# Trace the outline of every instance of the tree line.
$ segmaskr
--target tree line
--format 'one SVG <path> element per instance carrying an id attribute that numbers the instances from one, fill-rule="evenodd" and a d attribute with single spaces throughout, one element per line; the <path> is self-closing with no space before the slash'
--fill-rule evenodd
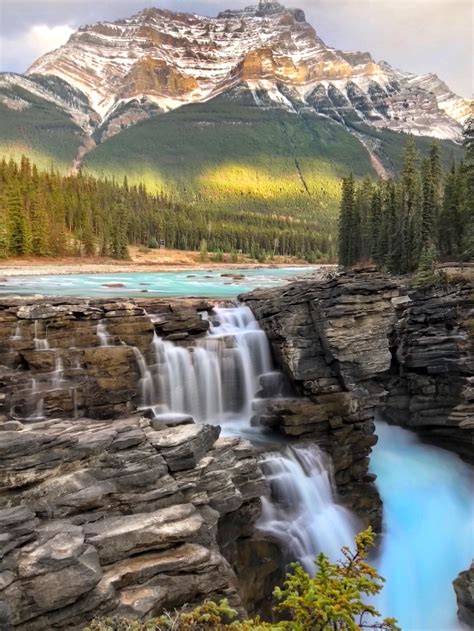
<path id="1" fill-rule="evenodd" d="M 444 175 L 441 164 L 439 146 L 434 141 L 428 156 L 423 160 L 418 153 L 414 139 L 408 140 L 405 149 L 403 169 L 399 178 L 374 183 L 369 179 L 357 184 L 352 175 L 343 179 L 339 221 L 338 247 L 340 264 L 349 267 L 360 261 L 371 261 L 392 274 L 405 274 L 414 272 L 421 266 L 427 268 L 436 259 L 447 261 L 466 261 L 474 258 L 474 133 L 472 124 L 467 126 L 464 136 L 465 159 L 457 164 L 453 163 L 448 173 Z"/>
<path id="2" fill-rule="evenodd" d="M 209 252 L 242 252 L 257 258 L 269 255 L 297 256 L 311 261 L 335 254 L 331 235 L 323 234 L 312 221 L 249 211 L 240 211 L 211 208 L 204 210 L 177 203 L 165 194 L 151 195 L 142 184 L 130 187 L 126 178 L 120 183 L 112 179 L 102 179 L 80 172 L 75 175 L 62 175 L 55 170 L 41 171 L 25 156 L 19 163 L 3 159 L 0 163 L 0 257 L 17 256 L 85 256 L 102 255 L 120 259 L 128 257 L 128 244 L 156 247 L 163 241 L 168 248 L 199 251 L 204 241 Z"/>

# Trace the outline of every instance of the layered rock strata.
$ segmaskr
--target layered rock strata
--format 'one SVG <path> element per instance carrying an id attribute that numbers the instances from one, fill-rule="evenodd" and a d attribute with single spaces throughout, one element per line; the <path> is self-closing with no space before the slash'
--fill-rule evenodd
<path id="1" fill-rule="evenodd" d="M 470 628 L 474 628 L 474 561 L 468 570 L 460 573 L 453 583 L 458 605 L 458 615 L 460 620 L 466 624 Z"/>
<path id="2" fill-rule="evenodd" d="M 368 468 L 370 452 L 377 439 L 374 433 L 374 413 L 376 408 L 394 422 L 417 430 L 434 442 L 455 451 L 467 460 L 474 461 L 474 418 L 473 285 L 463 283 L 421 293 L 409 291 L 403 283 L 373 272 L 360 274 L 345 274 L 328 281 L 303 281 L 281 289 L 258 290 L 243 297 L 268 335 L 276 358 L 294 386 L 299 397 L 270 402 L 255 418 L 255 422 L 276 429 L 294 440 L 305 437 L 314 440 L 332 456 L 337 485 L 342 496 L 352 508 L 376 525 L 380 525 L 379 503 Z"/>
<path id="3" fill-rule="evenodd" d="M 415 429 L 428 439 L 456 452 L 470 462 L 474 461 L 474 293 L 472 285 L 468 283 L 433 291 L 412 293 L 396 305 L 397 319 L 392 341 L 394 358 L 391 374 L 383 381 L 388 394 L 384 410 L 385 414 L 395 423 Z"/>
<path id="4" fill-rule="evenodd" d="M 238 578 L 217 544 L 218 527 L 222 520 L 234 523 L 234 529 L 225 528 L 227 545 L 238 551 L 240 539 L 244 556 L 252 546 L 249 535 L 260 512 L 260 499 L 268 490 L 251 445 L 244 440 L 233 438 L 219 439 L 219 427 L 189 424 L 170 428 L 139 417 L 131 417 L 110 422 L 89 420 L 49 421 L 16 431 L 2 431 L 0 445 L 0 618 L 3 629 L 36 631 L 60 628 L 81 628 L 90 617 L 116 614 L 139 619 L 188 603 L 193 604 L 208 598 L 227 598 L 238 609 L 243 609 Z M 276 549 L 269 541 L 265 561 L 259 569 L 259 581 L 263 585 L 277 565 L 268 561 Z M 257 573 L 259 551 L 256 547 L 251 559 L 241 560 L 240 568 Z"/>
<path id="5" fill-rule="evenodd" d="M 136 349 L 148 360 L 152 352 L 152 342 L 155 332 L 163 340 L 186 342 L 205 334 L 210 323 L 201 317 L 201 312 L 211 312 L 213 305 L 197 300 L 168 301 L 157 299 L 126 301 L 65 298 L 31 301 L 4 298 L 0 303 L 0 415 L 19 420 L 38 416 L 67 418 L 85 416 L 96 419 L 115 418 L 134 411 L 137 406 L 137 384 L 140 377 Z"/>

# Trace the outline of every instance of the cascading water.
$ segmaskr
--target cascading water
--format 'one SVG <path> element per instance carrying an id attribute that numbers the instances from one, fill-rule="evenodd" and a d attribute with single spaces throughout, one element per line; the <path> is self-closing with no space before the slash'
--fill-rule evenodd
<path id="1" fill-rule="evenodd" d="M 105 320 L 100 320 L 97 326 L 96 333 L 99 340 L 99 346 L 107 346 L 111 345 L 111 337 L 108 332 Z"/>
<path id="2" fill-rule="evenodd" d="M 360 529 L 360 525 L 351 512 L 338 504 L 335 500 L 329 458 L 313 444 L 305 447 L 286 447 L 282 452 L 268 453 L 263 461 L 263 470 L 270 483 L 272 491 L 272 499 L 262 498 L 262 513 L 258 526 L 271 534 L 285 546 L 290 557 L 299 561 L 307 571 L 313 572 L 316 555 L 322 551 L 333 561 L 339 560 L 341 547 L 351 543 L 355 535 Z"/>
<path id="3" fill-rule="evenodd" d="M 142 408 L 151 408 L 156 416 L 173 413 L 191 415 L 198 421 L 221 423 L 228 433 L 238 432 L 238 428 L 250 430 L 250 420 L 252 413 L 252 403 L 260 387 L 260 378 L 268 381 L 276 374 L 273 368 L 269 346 L 265 333 L 261 330 L 248 307 L 217 308 L 210 322 L 210 332 L 206 337 L 196 340 L 192 346 L 180 346 L 170 342 L 161 340 L 155 335 L 152 346 L 153 363 L 147 365 L 144 356 L 138 349 L 134 350 L 140 373 L 140 404 Z"/>
<path id="4" fill-rule="evenodd" d="M 39 335 L 38 326 L 38 322 L 39 321 L 35 320 L 34 325 L 34 341 L 35 349 L 38 350 L 49 350 L 50 346 L 45 332 L 45 338 L 40 338 Z"/>
<path id="5" fill-rule="evenodd" d="M 274 369 L 268 340 L 248 307 L 240 306 L 231 308 L 215 308 L 210 320 L 209 335 L 194 341 L 192 346 L 181 346 L 160 339 L 155 335 L 152 346 L 153 363 L 148 364 L 139 349 L 134 350 L 140 374 L 139 390 L 142 408 L 151 408 L 156 418 L 186 414 L 201 422 L 219 423 L 225 434 L 239 435 L 263 442 L 262 429 L 250 426 L 254 410 L 263 396 L 278 397 L 282 391 L 283 375 Z M 338 558 L 342 545 L 350 545 L 357 530 L 357 522 L 350 512 L 337 504 L 331 478 L 329 458 L 314 444 L 301 447 L 288 447 L 268 453 L 263 462 L 263 467 L 272 488 L 272 499 L 263 499 L 263 509 L 259 527 L 277 538 L 287 550 L 289 559 L 297 559 L 309 570 L 314 569 L 314 561 L 318 553 L 323 551 L 334 559 Z"/>

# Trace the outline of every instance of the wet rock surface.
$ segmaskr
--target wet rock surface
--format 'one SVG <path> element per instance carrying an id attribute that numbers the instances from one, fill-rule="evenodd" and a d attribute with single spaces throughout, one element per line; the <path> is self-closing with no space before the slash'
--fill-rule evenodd
<path id="1" fill-rule="evenodd" d="M 467 461 L 474 462 L 474 287 L 468 283 L 429 292 L 414 292 L 404 301 L 396 306 L 397 319 L 392 341 L 392 350 L 394 357 L 391 373 L 383 381 L 388 394 L 384 411 L 393 422 L 417 430 L 425 438 L 456 452 Z"/>
<path id="2" fill-rule="evenodd" d="M 135 416 L 110 422 L 85 419 L 48 421 L 17 431 L 3 431 L 0 443 L 0 606 L 3 628 L 26 630 L 48 630 L 54 628 L 80 628 L 92 616 L 117 614 L 135 617 L 145 617 L 187 603 L 197 603 L 207 597 L 227 598 L 239 609 L 243 608 L 238 577 L 218 545 L 218 529 L 228 521 L 235 524 L 234 529 L 226 528 L 226 544 L 240 560 L 233 565 L 243 571 L 250 567 L 255 574 L 253 585 L 266 590 L 265 577 L 278 563 L 278 549 L 272 551 L 276 560 L 271 564 L 266 551 L 268 568 L 261 574 L 251 552 L 253 526 L 260 513 L 260 499 L 268 490 L 252 446 L 242 439 L 219 439 L 219 427 L 193 424 L 155 430 L 148 419 Z"/>
<path id="3" fill-rule="evenodd" d="M 258 290 L 244 297 L 268 336 L 278 361 L 294 385 L 299 398 L 273 401 L 256 416 L 255 423 L 275 428 L 291 439 L 312 438 L 332 456 L 336 483 L 342 499 L 377 529 L 381 529 L 381 502 L 368 469 L 371 450 L 376 441 L 373 409 L 379 404 L 383 390 L 373 384 L 374 377 L 390 368 L 391 362 L 389 336 L 395 324 L 395 314 L 391 299 L 399 295 L 399 289 L 393 281 L 375 274 L 365 277 L 342 276 L 325 282 L 303 281 L 282 290 Z"/>

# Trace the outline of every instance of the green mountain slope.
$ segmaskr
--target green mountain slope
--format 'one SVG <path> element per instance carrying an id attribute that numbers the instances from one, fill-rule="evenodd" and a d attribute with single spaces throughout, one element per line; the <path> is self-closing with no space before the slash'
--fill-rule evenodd
<path id="1" fill-rule="evenodd" d="M 335 225 L 341 178 L 352 171 L 356 177 L 376 177 L 369 153 L 362 143 L 343 126 L 309 111 L 298 115 L 283 110 L 258 108 L 241 98 L 237 100 L 229 96 L 222 96 L 203 104 L 189 105 L 138 124 L 105 141 L 86 156 L 83 166 L 96 174 L 121 178 L 126 175 L 131 182 L 143 181 L 149 190 L 163 191 L 179 201 L 207 209 L 212 208 L 237 212 L 248 211 L 292 217 L 297 220 L 311 220 L 322 230 L 332 231 Z M 396 170 L 400 167 L 406 135 L 377 130 L 362 126 L 354 130 L 363 134 L 388 169 Z M 445 160 L 460 151 L 453 143 L 442 142 Z M 432 139 L 420 138 L 418 142 L 423 154 L 428 150 Z"/>
<path id="2" fill-rule="evenodd" d="M 85 139 L 85 135 L 81 128 L 75 124 L 69 115 L 54 104 L 18 86 L 10 86 L 0 89 L 0 155 L 13 158 L 17 160 L 24 154 L 28 155 L 32 161 L 42 168 L 48 168 L 52 166 L 63 171 L 70 169 L 79 147 Z"/>
<path id="3" fill-rule="evenodd" d="M 126 176 L 132 181 L 144 181 L 148 188 L 162 190 L 183 202 L 237 211 L 254 211 L 289 216 L 298 219 L 318 217 L 322 226 L 334 221 L 334 204 L 339 195 L 340 178 L 351 169 L 358 176 L 375 175 L 367 152 L 360 142 L 335 123 L 313 114 L 297 116 L 282 110 L 267 110 L 236 103 L 223 96 L 204 104 L 187 106 L 137 125 L 106 141 L 85 157 L 84 166 L 97 174 Z"/>

